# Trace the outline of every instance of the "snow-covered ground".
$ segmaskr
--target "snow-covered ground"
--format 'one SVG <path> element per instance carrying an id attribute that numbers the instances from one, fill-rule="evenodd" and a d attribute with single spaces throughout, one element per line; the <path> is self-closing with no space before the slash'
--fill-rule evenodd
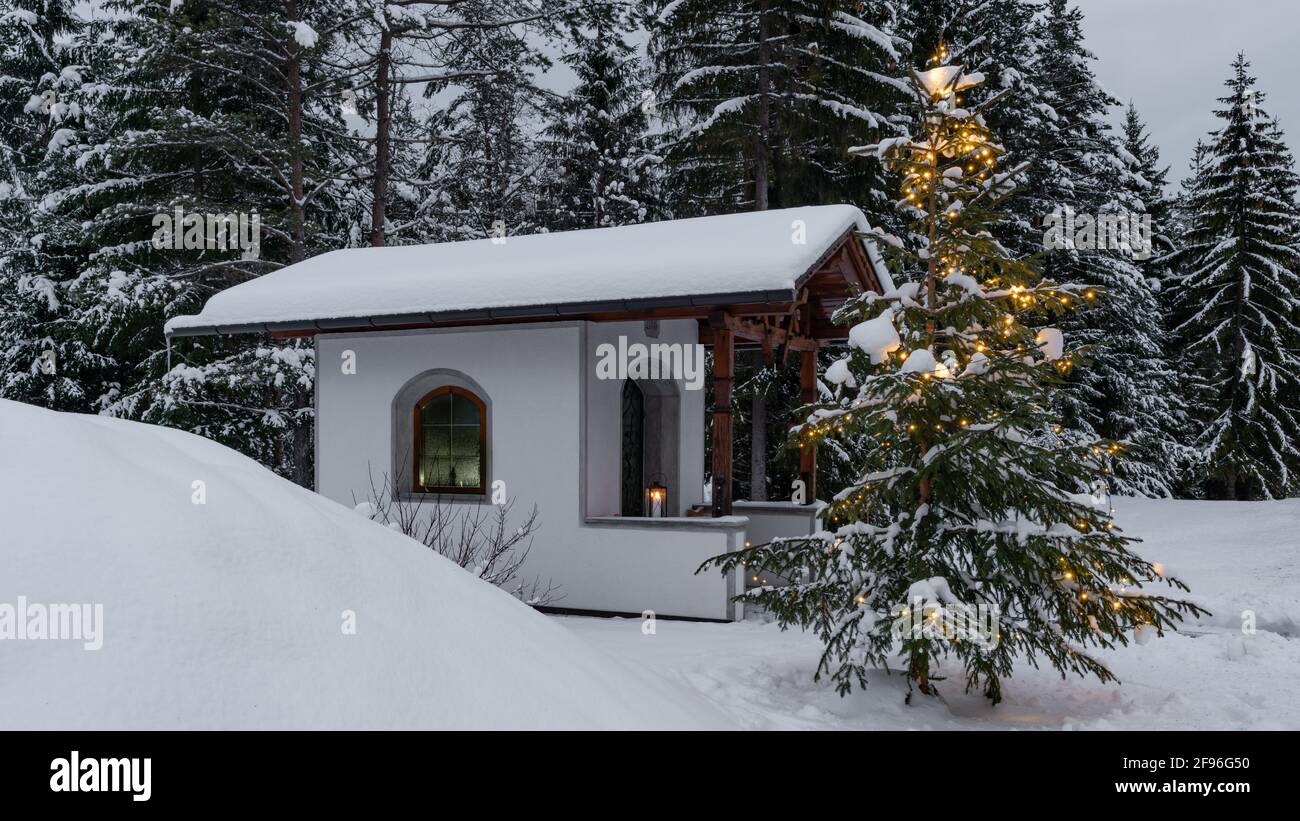
<path id="1" fill-rule="evenodd" d="M 921 698 L 905 707 L 901 677 L 878 672 L 867 689 L 844 698 L 812 680 L 819 649 L 815 638 L 762 623 L 710 624 L 658 621 L 654 635 L 645 635 L 639 620 L 544 617 L 412 541 L 296 486 L 227 449 L 190 434 L 99 417 L 69 415 L 0 400 L 0 685 L 0 728 L 528 728 L 1106 728 L 1213 729 L 1300 728 L 1300 500 L 1259 504 L 1119 500 L 1119 523 L 1145 540 L 1140 550 L 1192 584 L 1192 597 L 1215 613 L 1178 634 L 1104 654 L 1123 685 L 1060 678 L 1049 671 L 1022 670 L 1005 688 L 1006 701 L 995 709 L 948 681 L 943 700 Z M 14 639 L 13 613 L 21 601 L 43 605 L 102 604 L 98 649 L 86 649 L 84 640 Z M 1242 634 L 1242 613 L 1253 611 L 1256 633 Z"/>
<path id="2" fill-rule="evenodd" d="M 728 726 L 723 714 L 691 690 L 629 669 L 549 619 L 413 541 L 278 477 L 238 453 L 191 434 L 101 417 L 63 414 L 0 400 L 0 636 L 0 718 L 0 728 L 655 728 Z M 99 649 L 86 649 L 86 640 L 15 639 L 12 618 L 24 598 L 26 605 L 102 604 L 102 619 L 88 618 Z"/>
<path id="3" fill-rule="evenodd" d="M 1192 586 L 1190 597 L 1214 613 L 1180 633 L 1100 654 L 1123 683 L 1103 685 L 1089 679 L 1063 679 L 1049 670 L 1022 669 L 1004 687 L 1005 702 L 993 709 L 978 693 L 964 695 L 959 676 L 942 685 L 942 699 L 915 698 L 911 707 L 904 704 L 905 685 L 899 675 L 874 674 L 867 689 L 841 698 L 828 686 L 811 681 L 821 647 L 812 636 L 761 623 L 709 624 L 658 621 L 654 635 L 643 635 L 639 620 L 564 618 L 562 623 L 592 644 L 702 693 L 741 726 L 760 729 L 1300 729 L 1300 500 L 1260 503 L 1201 502 L 1118 499 L 1117 520 L 1127 532 L 1144 540 L 1137 550 Z M 1243 611 L 1254 612 L 1256 633 L 1242 633 Z"/>

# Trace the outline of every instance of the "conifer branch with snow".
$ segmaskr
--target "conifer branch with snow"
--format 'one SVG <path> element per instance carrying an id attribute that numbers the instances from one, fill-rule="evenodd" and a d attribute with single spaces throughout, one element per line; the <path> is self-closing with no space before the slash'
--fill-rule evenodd
<path id="1" fill-rule="evenodd" d="M 890 242 L 892 256 L 913 279 L 884 294 L 868 293 L 842 307 L 836 319 L 850 326 L 849 353 L 826 377 L 838 386 L 834 401 L 817 403 L 793 433 L 802 448 L 833 438 L 863 444 L 859 479 L 838 493 L 821 514 L 823 529 L 809 538 L 788 538 L 712 559 L 706 566 L 734 569 L 744 563 L 796 581 L 785 587 L 758 587 L 742 597 L 768 608 L 782 624 L 812 628 L 826 645 L 817 675 L 829 675 L 842 693 L 867 682 L 868 671 L 902 661 L 910 684 L 932 696 L 954 656 L 968 688 L 979 688 L 996 704 L 1017 659 L 1107 681 L 1114 676 L 1088 649 L 1128 643 L 1134 632 L 1170 630 L 1197 606 L 1159 593 L 1160 584 L 1186 589 L 1132 552 L 1098 487 L 1122 448 L 1116 443 L 1063 440 L 1052 400 L 1083 355 L 1044 324 L 1105 298 L 1093 287 L 1044 279 L 1031 260 L 1015 257 L 996 239 L 1000 218 L 990 188 L 1004 188 L 996 165 L 1006 149 L 994 139 L 983 114 L 961 106 L 957 96 L 980 79 L 960 71 L 941 45 L 928 70 L 914 74 L 920 131 L 861 150 L 881 156 L 901 180 L 900 208 L 912 218 L 912 243 Z M 898 631 L 911 614 L 975 609 L 994 614 L 992 634 L 977 642 L 939 630 Z"/>

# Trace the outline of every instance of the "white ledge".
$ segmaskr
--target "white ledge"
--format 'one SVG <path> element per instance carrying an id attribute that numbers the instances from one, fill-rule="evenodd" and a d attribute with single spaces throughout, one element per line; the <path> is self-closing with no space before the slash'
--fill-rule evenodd
<path id="1" fill-rule="evenodd" d="M 641 528 L 646 529 L 719 530 L 742 530 L 749 522 L 748 517 L 734 515 L 721 517 L 635 517 L 613 516 L 589 516 L 584 521 L 585 525 Z"/>

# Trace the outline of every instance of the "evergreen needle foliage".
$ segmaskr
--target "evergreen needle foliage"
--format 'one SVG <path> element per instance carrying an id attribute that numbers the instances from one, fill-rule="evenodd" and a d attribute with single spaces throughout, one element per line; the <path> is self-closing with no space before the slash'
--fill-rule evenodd
<path id="1" fill-rule="evenodd" d="M 1199 608 L 1152 591 L 1157 583 L 1187 589 L 1135 554 L 1113 519 L 1104 488 L 1121 446 L 1062 437 L 1055 398 L 1083 351 L 1064 349 L 1060 333 L 1044 324 L 1094 303 L 1104 295 L 1090 287 L 1044 280 L 1033 260 L 1013 257 L 995 237 L 999 205 L 1024 167 L 997 170 L 1004 150 L 990 131 L 981 108 L 962 108 L 963 91 L 983 78 L 950 64 L 942 45 L 928 73 L 914 75 L 920 134 L 889 139 L 867 149 L 902 178 L 900 209 L 913 220 L 910 241 L 878 233 L 914 280 L 882 294 L 868 293 L 842 307 L 838 320 L 851 326 L 848 356 L 829 367 L 823 379 L 836 386 L 833 400 L 812 406 L 794 435 L 802 448 L 830 440 L 850 441 L 862 459 L 860 476 L 822 511 L 822 531 L 715 557 L 705 567 L 756 567 L 794 581 L 786 587 L 757 587 L 740 598 L 768 608 L 783 626 L 811 627 L 826 645 L 817 675 L 829 674 L 841 693 L 866 684 L 868 668 L 887 667 L 900 656 L 910 685 L 930 695 L 947 672 L 941 662 L 955 655 L 970 690 L 978 686 L 996 704 L 1016 659 L 1106 681 L 1115 678 L 1088 650 L 1128 643 L 1131 631 L 1159 634 Z M 989 628 L 978 636 L 950 629 L 950 615 L 976 611 L 990 614 Z M 927 617 L 918 629 L 913 614 Z"/>
<path id="2" fill-rule="evenodd" d="M 1200 152 L 1183 207 L 1191 212 L 1170 282 L 1171 330 L 1182 371 L 1190 376 L 1197 435 L 1193 443 L 1202 456 L 1205 485 L 1215 498 L 1256 499 L 1290 495 L 1300 486 L 1300 451 L 1294 439 L 1300 424 L 1300 253 L 1296 245 L 1300 216 L 1295 197 L 1299 181 L 1278 124 L 1261 108 L 1266 95 L 1257 91 L 1244 56 L 1237 57 L 1218 116 L 1224 123 Z"/>

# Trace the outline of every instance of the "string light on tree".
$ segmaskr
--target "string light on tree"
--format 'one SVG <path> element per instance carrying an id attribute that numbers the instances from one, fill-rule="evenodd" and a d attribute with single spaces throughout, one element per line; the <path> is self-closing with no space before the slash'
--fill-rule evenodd
<path id="1" fill-rule="evenodd" d="M 967 681 L 997 703 L 1016 656 L 1031 652 L 1061 671 L 1111 680 L 1110 671 L 1082 648 L 1122 643 L 1138 624 L 1166 630 L 1197 607 L 1149 589 L 1155 581 L 1186 589 L 1131 552 L 1107 505 L 1098 507 L 1086 490 L 1105 476 L 1106 462 L 1121 455 L 1115 443 L 1095 443 L 1080 452 L 1077 443 L 1062 442 L 1052 401 L 1065 373 L 1079 365 L 1078 351 L 1067 350 L 1063 335 L 1049 327 L 1055 316 L 1089 305 L 1102 297 L 1095 287 L 1044 280 L 1032 259 L 1016 258 L 998 241 L 999 207 L 1027 166 L 1010 162 L 984 115 L 1006 92 L 963 103 L 981 92 L 982 77 L 950 62 L 948 49 L 940 42 L 926 68 L 910 74 L 916 102 L 914 131 L 853 152 L 879 159 L 898 179 L 898 208 L 913 221 L 904 237 L 869 232 L 889 255 L 896 286 L 885 293 L 866 293 L 845 304 L 835 319 L 850 326 L 848 367 L 853 379 L 836 382 L 835 396 L 808 409 L 807 421 L 791 433 L 801 446 L 826 439 L 856 440 L 846 451 L 861 453 L 860 478 L 823 510 L 823 534 L 754 547 L 754 562 L 783 577 L 810 580 L 748 594 L 784 623 L 813 629 L 825 644 L 818 675 L 828 674 L 842 693 L 865 683 L 868 668 L 887 666 L 898 652 L 906 658 L 909 684 L 925 694 L 935 694 L 934 665 L 943 656 L 956 655 Z M 899 635 L 893 628 L 899 612 L 931 612 L 925 607 L 979 607 L 998 614 L 989 637 L 1014 636 L 1014 641 L 972 642 L 959 631 Z M 1106 592 L 1122 581 L 1136 583 L 1119 608 Z M 726 570 L 736 565 L 735 553 L 709 562 Z"/>

